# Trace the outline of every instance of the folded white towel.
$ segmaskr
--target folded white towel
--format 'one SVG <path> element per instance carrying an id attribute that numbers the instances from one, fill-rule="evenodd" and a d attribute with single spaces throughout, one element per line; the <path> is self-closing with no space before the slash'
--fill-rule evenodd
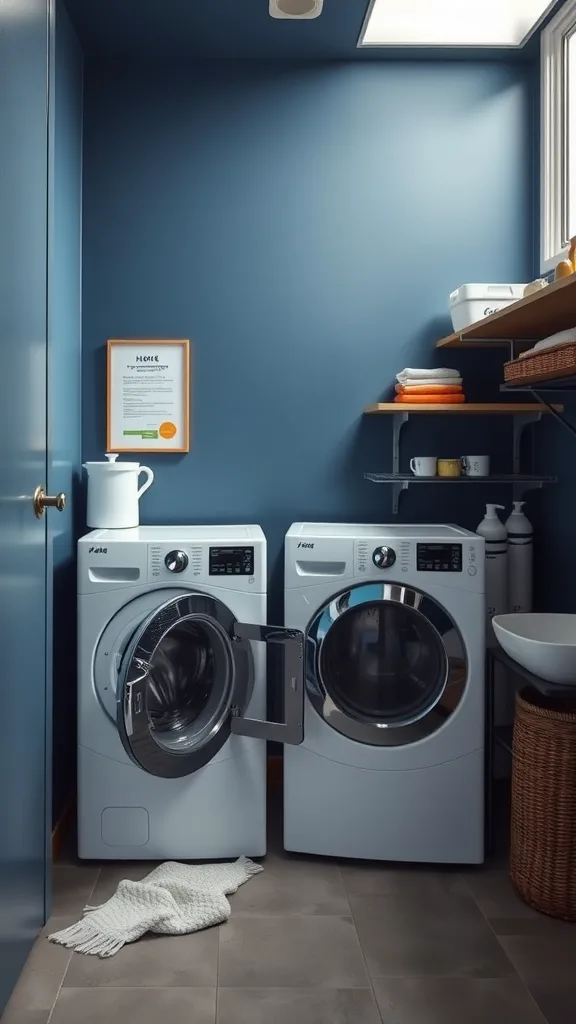
<path id="1" fill-rule="evenodd" d="M 406 368 L 397 375 L 397 381 L 401 384 L 405 384 L 409 382 L 417 383 L 423 380 L 428 381 L 431 379 L 436 383 L 444 382 L 445 378 L 459 377 L 459 370 L 448 368 L 430 368 L 426 369 Z"/>
<path id="2" fill-rule="evenodd" d="M 452 385 L 461 385 L 463 381 L 462 377 L 456 376 L 455 377 L 433 378 L 426 378 L 415 380 L 410 380 L 406 383 L 400 382 L 404 388 L 408 391 L 412 388 L 433 385 L 439 386 Z"/>

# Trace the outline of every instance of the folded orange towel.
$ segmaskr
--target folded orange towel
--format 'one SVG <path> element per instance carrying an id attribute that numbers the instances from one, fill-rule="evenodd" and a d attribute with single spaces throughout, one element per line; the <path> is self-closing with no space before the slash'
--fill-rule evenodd
<path id="1" fill-rule="evenodd" d="M 418 394 L 428 395 L 449 394 L 459 394 L 463 393 L 463 389 L 462 385 L 412 385 L 408 386 L 397 384 L 395 390 L 397 394 L 413 395 Z"/>
<path id="2" fill-rule="evenodd" d="M 428 404 L 432 405 L 437 404 L 457 404 L 464 403 L 466 399 L 464 394 L 420 395 L 412 395 L 404 393 L 395 397 L 394 402 L 402 404 Z"/>

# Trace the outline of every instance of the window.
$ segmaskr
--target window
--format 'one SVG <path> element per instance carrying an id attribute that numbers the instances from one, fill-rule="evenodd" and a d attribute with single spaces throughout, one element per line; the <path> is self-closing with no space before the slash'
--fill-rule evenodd
<path id="1" fill-rule="evenodd" d="M 567 254 L 570 240 L 576 233 L 576 0 L 569 0 L 542 33 L 541 80 L 542 108 L 541 133 L 541 270 L 550 271 Z"/>

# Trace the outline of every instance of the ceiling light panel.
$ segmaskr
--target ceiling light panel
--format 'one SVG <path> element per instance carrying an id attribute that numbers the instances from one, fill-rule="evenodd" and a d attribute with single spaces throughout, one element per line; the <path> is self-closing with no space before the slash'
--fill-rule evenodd
<path id="1" fill-rule="evenodd" d="M 517 47 L 521 44 L 547 10 L 554 6 L 549 0 L 372 0 L 359 42 L 359 46 L 500 46 Z"/>

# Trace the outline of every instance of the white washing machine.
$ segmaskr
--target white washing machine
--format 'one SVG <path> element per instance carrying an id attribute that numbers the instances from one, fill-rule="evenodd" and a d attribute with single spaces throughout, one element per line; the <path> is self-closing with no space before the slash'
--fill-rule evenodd
<path id="1" fill-rule="evenodd" d="M 135 529 L 94 531 L 79 541 L 78 576 L 79 647 L 78 776 L 78 837 L 80 858 L 203 859 L 264 855 L 266 848 L 266 738 L 298 743 L 302 740 L 303 636 L 297 631 L 266 626 L 266 540 L 257 526 L 216 526 L 212 527 L 142 527 Z M 266 644 L 269 640 L 283 643 L 286 723 L 266 723 Z"/>
<path id="2" fill-rule="evenodd" d="M 285 550 L 285 623 L 304 632 L 306 649 L 304 739 L 302 745 L 285 749 L 284 842 L 287 850 L 355 858 L 448 863 L 480 863 L 484 860 L 484 740 L 485 718 L 484 539 L 452 525 L 346 525 L 298 523 L 289 528 Z"/>

